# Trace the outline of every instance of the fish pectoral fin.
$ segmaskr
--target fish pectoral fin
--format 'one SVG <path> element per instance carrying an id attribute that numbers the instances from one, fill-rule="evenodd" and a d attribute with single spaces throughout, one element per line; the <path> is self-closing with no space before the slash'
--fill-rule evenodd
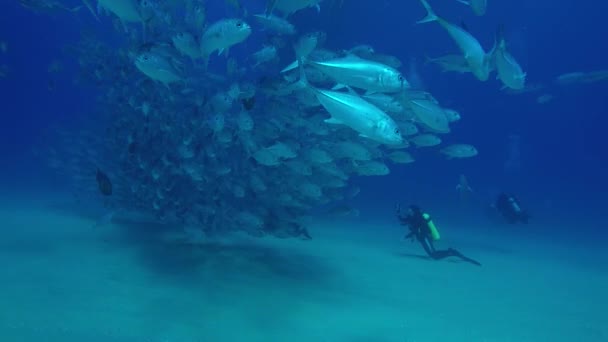
<path id="1" fill-rule="evenodd" d="M 343 124 L 343 122 L 333 117 L 330 118 L 323 121 L 327 123 L 330 124 Z"/>
<path id="2" fill-rule="evenodd" d="M 339 84 L 336 84 L 333 88 L 332 86 L 331 90 L 337 90 L 347 88 L 347 86 L 343 84 L 337 83 Z"/>
<path id="3" fill-rule="evenodd" d="M 371 138 L 367 135 L 361 133 L 361 134 L 358 135 L 363 138 L 369 138 L 367 139 Z"/>

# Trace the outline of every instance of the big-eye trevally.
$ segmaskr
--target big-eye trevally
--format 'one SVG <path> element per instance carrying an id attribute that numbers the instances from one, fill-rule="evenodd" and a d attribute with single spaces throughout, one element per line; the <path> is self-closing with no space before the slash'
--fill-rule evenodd
<path id="1" fill-rule="evenodd" d="M 431 134 L 421 134 L 416 136 L 409 138 L 409 141 L 413 143 L 418 147 L 430 147 L 435 146 L 441 144 L 441 140 L 438 136 Z"/>
<path id="2" fill-rule="evenodd" d="M 426 57 L 426 63 L 432 63 L 440 66 L 443 72 L 447 72 L 468 73 L 472 71 L 466 59 L 461 55 L 447 55 L 435 58 Z"/>
<path id="3" fill-rule="evenodd" d="M 330 119 L 324 120 L 328 123 L 345 125 L 360 133 L 361 136 L 389 145 L 397 144 L 401 144 L 403 140 L 399 128 L 392 118 L 377 107 L 355 94 L 335 91 L 310 88 L 315 94 L 321 104 L 331 115 Z"/>
<path id="4" fill-rule="evenodd" d="M 288 16 L 296 12 L 306 8 L 315 7 L 319 12 L 320 10 L 319 4 L 322 0 L 271 0 L 268 7 L 267 12 L 271 13 L 273 9 L 275 9 L 281 12 L 286 16 Z"/>
<path id="5" fill-rule="evenodd" d="M 457 0 L 457 1 L 470 7 L 474 13 L 474 14 L 478 16 L 482 16 L 486 13 L 487 9 L 487 0 Z"/>
<path id="6" fill-rule="evenodd" d="M 175 34 L 172 38 L 173 44 L 178 51 L 184 55 L 194 59 L 201 57 L 201 53 L 200 46 L 195 37 L 191 33 L 182 31 Z"/>
<path id="7" fill-rule="evenodd" d="M 307 64 L 320 70 L 341 85 L 346 85 L 366 90 L 369 92 L 398 92 L 409 87 L 409 83 L 399 71 L 389 66 L 376 62 L 366 60 L 353 55 L 345 57 L 321 62 L 308 61 Z"/>
<path id="8" fill-rule="evenodd" d="M 453 144 L 441 149 L 441 153 L 446 155 L 447 159 L 464 158 L 468 158 L 476 156 L 478 153 L 477 149 L 473 146 L 468 144 Z"/>
<path id="9" fill-rule="evenodd" d="M 252 16 L 266 29 L 275 33 L 283 35 L 292 35 L 296 33 L 295 26 L 285 19 L 271 14 L 256 14 Z"/>
<path id="10" fill-rule="evenodd" d="M 138 1 L 134 0 L 98 0 L 98 7 L 104 9 L 116 15 L 121 21 L 125 23 L 132 22 L 142 22 L 142 17 L 139 8 Z"/>
<path id="11" fill-rule="evenodd" d="M 478 40 L 467 31 L 461 27 L 452 24 L 442 18 L 437 16 L 430 5 L 426 0 L 420 0 L 427 12 L 427 16 L 417 22 L 420 23 L 437 22 L 444 28 L 459 47 L 472 72 L 479 80 L 484 81 L 488 80 L 490 71 L 491 56 L 486 53 Z"/>
<path id="12" fill-rule="evenodd" d="M 515 59 L 507 50 L 504 38 L 501 38 L 495 51 L 494 52 L 494 60 L 498 74 L 497 78 L 503 83 L 505 87 L 516 90 L 520 90 L 525 88 L 526 74 L 522 69 L 518 62 Z"/>
<path id="13" fill-rule="evenodd" d="M 251 33 L 251 27 L 244 21 L 240 19 L 223 19 L 212 24 L 206 29 L 202 35 L 200 44 L 201 50 L 201 54 L 204 59 L 208 59 L 211 54 L 217 51 L 218 55 L 224 54 L 228 55 L 230 47 L 246 40 Z"/>
<path id="14" fill-rule="evenodd" d="M 135 64 L 137 69 L 154 81 L 157 81 L 167 86 L 172 83 L 182 80 L 178 73 L 168 60 L 161 55 L 145 52 L 136 57 Z"/>

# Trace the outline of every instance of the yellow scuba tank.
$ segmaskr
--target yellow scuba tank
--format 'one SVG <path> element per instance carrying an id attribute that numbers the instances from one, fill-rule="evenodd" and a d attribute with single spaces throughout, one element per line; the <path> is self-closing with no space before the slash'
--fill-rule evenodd
<path id="1" fill-rule="evenodd" d="M 431 219 L 429 214 L 425 213 L 423 213 L 423 217 L 427 223 L 427 225 L 430 231 L 432 239 L 434 240 L 438 240 L 440 239 L 440 235 L 436 227 Z"/>

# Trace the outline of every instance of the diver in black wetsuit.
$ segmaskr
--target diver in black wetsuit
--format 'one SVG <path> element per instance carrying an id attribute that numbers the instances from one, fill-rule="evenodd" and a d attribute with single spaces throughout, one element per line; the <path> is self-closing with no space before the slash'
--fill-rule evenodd
<path id="1" fill-rule="evenodd" d="M 433 240 L 439 240 L 439 234 L 429 215 L 422 212 L 419 206 L 411 205 L 405 217 L 402 213 L 399 205 L 397 208 L 397 216 L 401 224 L 409 227 L 410 231 L 405 238 L 409 238 L 413 242 L 416 238 L 424 249 L 428 256 L 435 260 L 439 260 L 448 257 L 453 256 L 476 265 L 481 266 L 480 263 L 463 255 L 455 249 L 450 248 L 446 250 L 435 250 Z"/>
<path id="2" fill-rule="evenodd" d="M 528 223 L 530 217 L 526 210 L 523 209 L 518 199 L 514 196 L 501 193 L 498 197 L 495 203 L 495 207 L 507 221 L 507 222 L 511 224 L 515 224 L 519 222 L 526 224 Z"/>

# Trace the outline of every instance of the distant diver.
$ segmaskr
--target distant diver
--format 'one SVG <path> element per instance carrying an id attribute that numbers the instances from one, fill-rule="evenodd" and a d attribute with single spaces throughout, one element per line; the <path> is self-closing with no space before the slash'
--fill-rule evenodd
<path id="1" fill-rule="evenodd" d="M 457 186 L 456 185 L 456 190 L 458 191 L 460 199 L 460 202 L 463 204 L 467 202 L 469 196 L 473 191 L 471 187 L 469 186 L 468 181 L 465 175 L 461 174 L 459 177 L 459 182 Z"/>
<path id="2" fill-rule="evenodd" d="M 104 173 L 98 168 L 97 170 L 96 177 L 97 182 L 100 193 L 105 196 L 111 196 L 112 194 L 112 184 L 108 176 Z"/>
<path id="3" fill-rule="evenodd" d="M 496 200 L 494 205 L 495 207 L 507 221 L 507 222 L 511 224 L 515 224 L 520 222 L 526 224 L 528 223 L 530 216 L 527 211 L 523 209 L 518 199 L 514 196 L 501 193 Z"/>
<path id="4" fill-rule="evenodd" d="M 482 266 L 478 261 L 471 259 L 463 255 L 458 251 L 452 248 L 448 248 L 447 250 L 436 250 L 433 241 L 440 240 L 440 235 L 429 214 L 425 213 L 416 205 L 410 205 L 406 216 L 402 215 L 401 206 L 397 206 L 397 216 L 401 225 L 408 226 L 410 231 L 405 237 L 413 242 L 415 238 L 422 246 L 429 257 L 435 260 L 440 260 L 452 256 L 460 258 L 462 260 L 478 266 Z"/>

